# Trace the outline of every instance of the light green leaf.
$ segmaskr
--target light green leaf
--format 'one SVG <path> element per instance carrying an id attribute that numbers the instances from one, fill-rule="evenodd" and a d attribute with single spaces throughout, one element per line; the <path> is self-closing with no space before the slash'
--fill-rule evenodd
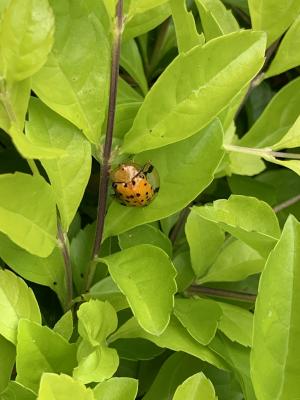
<path id="1" fill-rule="evenodd" d="M 200 283 L 211 282 L 240 281 L 251 275 L 261 272 L 265 263 L 265 259 L 255 250 L 240 240 L 232 240 L 220 251 L 216 259 L 207 271 L 205 275 L 202 276 L 196 281 Z"/>
<path id="2" fill-rule="evenodd" d="M 125 11 L 126 19 L 125 28 L 123 36 L 124 40 L 127 40 L 143 34 L 153 29 L 164 21 L 171 13 L 168 0 L 127 0 L 124 7 Z"/>
<path id="3" fill-rule="evenodd" d="M 6 389 L 2 394 L 1 392 L 1 400 L 36 400 L 36 394 L 32 391 L 19 383 L 15 381 L 10 381 Z"/>
<path id="4" fill-rule="evenodd" d="M 149 206 L 140 208 L 124 207 L 116 202 L 112 203 L 108 211 L 105 222 L 105 237 L 116 235 L 128 230 L 136 226 L 161 219 L 173 214 L 185 207 L 203 191 L 206 186 L 212 181 L 214 173 L 224 153 L 221 147 L 223 139 L 222 132 L 222 127 L 218 121 L 214 121 L 209 127 L 190 138 L 184 141 L 163 148 L 148 152 L 143 153 L 134 160 L 142 164 L 150 160 L 157 169 L 160 177 L 160 190 L 157 196 Z"/>
<path id="5" fill-rule="evenodd" d="M 227 10 L 223 3 L 219 0 L 196 0 L 196 4 L 198 8 L 201 19 L 201 23 L 205 34 L 206 42 L 216 37 L 240 30 L 238 23 L 230 10 Z"/>
<path id="6" fill-rule="evenodd" d="M 33 176 L 17 172 L 14 174 L 4 174 L 0 176 L 0 230 L 18 245 L 33 254 L 43 257 L 48 257 L 53 250 L 56 243 L 56 213 L 55 204 L 51 188 L 41 176 Z"/>
<path id="7" fill-rule="evenodd" d="M 115 377 L 103 382 L 98 384 L 94 389 L 94 396 L 96 400 L 134 400 L 137 394 L 138 388 L 138 381 L 134 379 L 130 378 L 122 377 Z"/>
<path id="8" fill-rule="evenodd" d="M 17 377 L 18 382 L 35 391 L 38 389 L 40 380 L 44 372 L 65 373 L 70 375 L 76 364 L 76 345 L 68 343 L 62 336 L 48 328 L 23 318 L 19 323 L 17 342 L 17 357 L 16 361 Z"/>
<path id="9" fill-rule="evenodd" d="M 177 288 L 179 293 L 184 291 L 187 288 L 194 282 L 195 278 L 195 276 L 191 265 L 190 254 L 189 249 L 185 249 L 187 250 L 179 251 L 172 260 L 177 272 L 176 279 Z"/>
<path id="10" fill-rule="evenodd" d="M 116 107 L 116 112 L 114 130 L 114 139 L 123 139 L 124 136 L 128 131 L 131 127 L 134 119 L 142 103 L 143 102 L 135 102 L 131 103 L 126 103 L 118 104 Z"/>
<path id="11" fill-rule="evenodd" d="M 300 145 L 300 134 L 299 136 L 300 128 L 300 115 L 296 120 L 295 122 L 288 131 L 285 136 L 283 136 L 281 140 L 273 145 L 271 149 L 276 150 L 287 148 L 292 148 L 299 147 Z"/>
<path id="12" fill-rule="evenodd" d="M 32 98 L 30 103 L 29 112 L 29 121 L 26 125 L 26 130 L 27 136 L 33 143 L 40 144 L 49 149 L 56 148 L 66 152 L 66 156 L 50 160 L 42 159 L 42 164 L 46 171 L 50 180 L 53 189 L 60 214 L 63 230 L 67 231 L 81 201 L 91 172 L 91 146 L 76 127 L 52 111 L 37 99 Z"/>
<path id="13" fill-rule="evenodd" d="M 300 304 L 300 281 L 299 277 L 300 257 L 300 224 L 294 217 L 290 216 L 285 225 L 280 239 L 268 259 L 260 280 L 259 292 L 255 310 L 254 323 L 253 348 L 251 358 L 251 374 L 256 394 L 258 398 L 274 400 L 295 399 L 300 397 L 300 391 L 298 378 L 300 373 L 300 367 L 299 360 L 300 356 L 299 339 L 300 320 L 298 311 Z"/>
<path id="14" fill-rule="evenodd" d="M 1 335 L 0 336 L 0 352 L 1 356 L 0 373 L 0 393 L 4 392 L 3 391 L 7 386 L 10 378 L 15 361 L 16 354 L 15 347 L 14 345 L 7 340 Z M 0 395 L 2 400 L 2 395 Z"/>
<path id="15" fill-rule="evenodd" d="M 300 12 L 300 4 L 298 0 L 290 0 L 288 3 L 275 0 L 248 0 L 253 30 L 266 31 L 268 35 L 268 45 L 272 44 L 275 40 L 279 38 L 294 20 Z"/>
<path id="16" fill-rule="evenodd" d="M 299 114 L 300 90 L 300 77 L 292 81 L 283 87 L 272 99 L 261 115 L 243 138 L 239 141 L 239 145 L 250 147 L 261 147 L 272 146 L 281 140 L 286 134 L 295 122 Z"/>
<path id="17" fill-rule="evenodd" d="M 123 79 L 120 76 L 118 80 L 117 101 L 117 105 L 131 103 L 140 103 L 144 100 L 143 99 L 142 95 L 140 94 Z"/>
<path id="18" fill-rule="evenodd" d="M 101 129 L 105 116 L 109 80 L 110 52 L 107 34 L 94 13 L 82 2 L 51 0 L 50 3 L 54 11 L 56 24 L 54 47 L 42 69 L 33 77 L 32 87 L 35 92 L 42 101 L 55 111 L 78 127 L 92 143 L 98 144 L 101 133 Z"/>
<path id="19" fill-rule="evenodd" d="M 4 234 L 0 234 L 0 255 L 7 265 L 23 278 L 36 283 L 47 286 L 56 292 L 62 304 L 65 304 L 66 298 L 65 276 L 64 263 L 61 252 L 57 247 L 54 250 L 47 258 L 39 257 L 29 253 L 15 244 Z"/>
<path id="20" fill-rule="evenodd" d="M 195 46 L 204 44 L 205 40 L 203 34 L 200 35 L 197 30 L 194 18 L 192 12 L 187 10 L 186 1 L 170 0 L 170 6 L 172 11 L 172 15 L 175 27 L 178 47 L 179 52 L 186 52 Z"/>
<path id="21" fill-rule="evenodd" d="M 120 327 L 118 331 L 109 338 L 110 342 L 123 338 L 135 338 L 137 337 L 149 340 L 158 346 L 164 348 L 168 348 L 176 352 L 181 351 L 190 354 L 219 368 L 227 370 L 227 368 L 220 358 L 206 346 L 202 345 L 193 338 L 175 317 L 172 317 L 168 326 L 162 334 L 158 336 L 149 334 L 141 328 L 135 318 L 133 317 Z"/>
<path id="22" fill-rule="evenodd" d="M 175 279 L 176 271 L 167 254 L 159 248 L 151 245 L 143 244 L 138 246 L 132 247 L 104 258 L 100 260 L 107 264 L 111 276 L 121 290 L 125 295 L 131 308 L 139 323 L 146 331 L 154 335 L 159 335 L 165 330 L 169 322 L 174 302 L 174 295 L 177 289 Z"/>
<path id="23" fill-rule="evenodd" d="M 227 200 L 218 200 L 214 202 L 212 206 L 210 205 L 202 207 L 194 207 L 192 210 L 206 220 L 217 223 L 220 227 L 256 250 L 263 256 L 267 256 L 276 243 L 280 235 L 280 230 L 277 218 L 271 207 L 267 204 L 253 197 L 233 195 Z"/>
<path id="24" fill-rule="evenodd" d="M 260 173 L 266 168 L 265 164 L 261 158 L 255 155 L 242 153 L 230 152 L 229 155 L 229 166 L 225 168 L 227 175 L 235 174 L 252 176 Z"/>
<path id="25" fill-rule="evenodd" d="M 121 67 L 125 69 L 138 84 L 142 90 L 144 96 L 148 91 L 148 85 L 144 70 L 142 59 L 137 45 L 134 39 L 128 40 L 122 43 L 120 59 L 120 63 Z"/>
<path id="26" fill-rule="evenodd" d="M 131 247 L 141 244 L 150 244 L 154 246 L 158 247 L 165 251 L 170 257 L 172 253 L 172 245 L 168 237 L 160 230 L 149 224 L 143 224 L 145 225 L 138 226 L 134 228 L 119 235 L 119 242 L 121 249 L 125 249 Z"/>
<path id="27" fill-rule="evenodd" d="M 204 374 L 201 372 L 190 377 L 183 382 L 177 389 L 174 395 L 173 400 L 187 400 L 185 399 L 194 400 L 217 400 L 214 388 L 210 380 L 206 378 Z"/>
<path id="28" fill-rule="evenodd" d="M 284 161 L 274 158 L 276 157 L 271 156 L 267 156 L 265 157 L 264 157 L 267 161 L 283 166 L 286 168 L 288 168 L 295 172 L 296 174 L 300 175 L 300 160 L 288 160 Z"/>
<path id="29" fill-rule="evenodd" d="M 207 301 L 206 299 L 197 298 L 197 299 L 190 298 L 186 299 L 177 298 L 175 301 L 174 314 L 194 339 L 196 339 L 200 344 L 207 345 L 212 340 L 216 332 L 218 326 L 218 322 L 222 313 L 220 308 L 216 302 Z"/>
<path id="30" fill-rule="evenodd" d="M 11 0 L 3 13 L 1 22 L 0 49 L 2 65 L 2 72 L 9 81 L 21 81 L 28 78 L 38 71 L 46 61 L 53 44 L 54 22 L 54 16 L 47 0 Z"/>
<path id="31" fill-rule="evenodd" d="M 73 311 L 69 310 L 59 319 L 53 328 L 53 331 L 59 334 L 63 337 L 68 341 L 69 341 L 72 335 L 74 327 L 73 326 L 73 319 L 72 312 Z"/>
<path id="32" fill-rule="evenodd" d="M 109 349 L 105 341 L 108 336 L 117 329 L 117 316 L 113 307 L 107 302 L 102 302 L 98 300 L 89 300 L 89 302 L 81 305 L 77 313 L 78 317 L 78 330 L 82 340 L 79 345 L 77 353 L 78 365 L 73 372 L 73 376 L 84 383 L 99 382 L 109 378 L 114 374 L 118 367 L 118 355 L 115 349 Z"/>
<path id="33" fill-rule="evenodd" d="M 94 298 L 104 301 L 107 300 L 115 309 L 117 312 L 124 309 L 128 308 L 129 306 L 126 298 L 120 290 L 110 276 L 109 276 L 101 280 L 91 287 L 89 293 L 85 295 L 85 299 Z"/>
<path id="34" fill-rule="evenodd" d="M 69 376 L 63 374 L 59 375 L 49 373 L 45 373 L 42 377 L 38 396 L 37 400 L 70 400 L 68 399 L 77 400 L 95 400 L 92 389 L 86 388 L 84 384 L 73 379 Z"/>
<path id="35" fill-rule="evenodd" d="M 112 347 L 116 349 L 120 358 L 123 360 L 140 361 L 145 361 L 154 359 L 163 353 L 165 350 L 157 346 L 153 343 L 147 340 L 140 338 L 128 338 L 124 339 L 120 339 L 112 343 Z"/>
<path id="36" fill-rule="evenodd" d="M 221 316 L 218 327 L 231 341 L 237 342 L 245 346 L 251 347 L 252 343 L 253 319 L 253 314 L 247 310 L 237 306 L 228 303 L 218 302 L 218 304 L 221 309 L 223 313 Z"/>
<path id="37" fill-rule="evenodd" d="M 300 15 L 299 15 L 289 29 L 282 40 L 274 58 L 269 68 L 266 73 L 265 77 L 268 78 L 272 76 L 277 75 L 290 69 L 296 67 L 300 65 L 300 58 L 298 50 L 300 45 Z"/>
<path id="38" fill-rule="evenodd" d="M 8 270 L 0 270 L 0 305 L 1 309 L 0 316 L 0 333 L 4 338 L 16 345 L 18 324 L 20 319 L 26 318 L 32 321 L 41 322 L 41 317 L 38 304 L 31 289 L 26 284 L 23 280 Z"/>
<path id="39" fill-rule="evenodd" d="M 7 6 L 10 0 L 1 0 L 0 3 L 0 13 L 4 12 L 3 11 Z"/>
<path id="40" fill-rule="evenodd" d="M 195 272 L 196 277 L 203 276 L 211 264 L 214 262 L 223 243 L 225 238 L 225 233 L 217 224 L 202 217 L 197 213 L 195 207 L 192 207 L 185 226 L 185 232 L 190 249 L 190 253 L 193 271 Z"/>
<path id="41" fill-rule="evenodd" d="M 252 79 L 262 66 L 265 47 L 265 36 L 257 32 L 241 31 L 218 38 L 204 46 L 196 46 L 187 53 L 180 54 L 160 76 L 147 95 L 143 104 L 138 112 L 131 129 L 126 135 L 122 151 L 129 153 L 137 153 L 179 141 L 195 134 L 204 127 L 224 109 L 228 106 L 229 101 Z"/>

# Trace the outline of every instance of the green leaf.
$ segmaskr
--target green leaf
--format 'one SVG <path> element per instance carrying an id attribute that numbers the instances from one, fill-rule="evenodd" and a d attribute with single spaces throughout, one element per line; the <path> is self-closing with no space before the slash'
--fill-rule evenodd
<path id="1" fill-rule="evenodd" d="M 131 103 L 140 103 L 144 100 L 143 99 L 142 95 L 140 94 L 131 86 L 123 79 L 120 76 L 118 80 L 117 101 L 117 105 Z"/>
<path id="2" fill-rule="evenodd" d="M 186 206 L 202 192 L 207 185 L 212 181 L 214 172 L 218 165 L 223 155 L 222 144 L 222 127 L 218 121 L 214 121 L 209 127 L 190 138 L 184 141 L 163 148 L 148 152 L 143 153 L 135 159 L 142 164 L 150 160 L 157 169 L 161 180 L 160 190 L 157 196 L 151 204 L 146 207 L 136 209 L 131 207 L 124 207 L 114 201 L 108 211 L 105 223 L 105 237 L 112 236 L 128 230 L 136 226 L 161 219 L 173 214 Z M 185 162 L 188 158 L 189 162 Z"/>
<path id="3" fill-rule="evenodd" d="M 157 247 L 151 245 L 143 244 L 138 246 L 132 247 L 104 258 L 101 260 L 107 264 L 111 276 L 126 297 L 130 306 L 140 325 L 148 332 L 155 335 L 161 334 L 166 328 L 169 322 L 174 302 L 174 295 L 177 289 L 175 279 L 176 271 L 169 258 L 164 251 Z"/>
<path id="4" fill-rule="evenodd" d="M 207 347 L 202 345 L 189 335 L 187 331 L 175 317 L 172 317 L 168 326 L 162 334 L 158 336 L 149 334 L 141 328 L 135 318 L 129 319 L 125 324 L 121 326 L 117 332 L 110 337 L 110 342 L 123 338 L 133 338 L 137 337 L 146 339 L 151 341 L 161 348 L 168 348 L 174 351 L 181 351 L 190 354 L 219 368 L 226 369 L 225 365 L 218 356 Z"/>
<path id="5" fill-rule="evenodd" d="M 138 389 L 138 381 L 134 379 L 130 378 L 122 377 L 115 377 L 103 382 L 98 384 L 94 389 L 94 395 L 96 400 L 134 400 L 136 397 Z"/>
<path id="6" fill-rule="evenodd" d="M 73 379 L 69 376 L 63 374 L 57 375 L 49 373 L 45 373 L 42 377 L 38 396 L 37 400 L 69 400 L 70 398 L 73 400 L 95 400 L 92 389 L 86 387 L 82 383 L 77 381 Z"/>
<path id="7" fill-rule="evenodd" d="M 31 254 L 15 244 L 4 234 L 0 234 L 0 255 L 7 265 L 23 278 L 36 283 L 47 286 L 56 292 L 62 304 L 65 304 L 66 297 L 65 276 L 64 263 L 61 252 L 57 247 L 54 250 L 48 257 L 42 258 Z"/>
<path id="8" fill-rule="evenodd" d="M 190 252 L 187 250 L 183 251 L 179 251 L 172 260 L 172 261 L 177 271 L 176 280 L 177 287 L 179 293 L 184 291 L 186 288 L 190 286 L 195 279 L 195 277 L 191 264 L 190 256 Z"/>
<path id="9" fill-rule="evenodd" d="M 124 32 L 123 36 L 124 40 L 127 40 L 143 34 L 153 29 L 164 21 L 171 13 L 168 0 L 127 0 L 125 3 L 129 4 L 129 7 L 126 13 L 126 6 L 125 8 L 126 20 Z"/>
<path id="10" fill-rule="evenodd" d="M 286 85 L 274 96 L 262 114 L 243 138 L 239 141 L 239 145 L 251 147 L 261 147 L 272 146 L 284 137 L 295 122 L 299 114 L 300 90 L 300 78 L 297 78 Z"/>
<path id="11" fill-rule="evenodd" d="M 70 375 L 76 364 L 76 344 L 70 344 L 60 335 L 47 327 L 25 319 L 19 321 L 17 344 L 17 356 L 16 365 L 18 382 L 35 391 L 38 389 L 40 380 L 44 372 L 65 373 Z"/>
<path id="12" fill-rule="evenodd" d="M 14 242 L 31 253 L 43 257 L 47 257 L 53 250 L 56 243 L 56 215 L 55 204 L 51 188 L 41 176 L 33 176 L 17 172 L 14 174 L 4 174 L 0 176 L 0 230 L 8 236 Z"/>
<path id="13" fill-rule="evenodd" d="M 131 247 L 141 244 L 150 244 L 154 246 L 158 247 L 165 251 L 170 257 L 172 253 L 172 245 L 168 237 L 161 231 L 153 226 L 149 224 L 143 224 L 145 225 L 138 226 L 126 232 L 119 235 L 119 242 L 121 249 L 125 249 Z"/>
<path id="14" fill-rule="evenodd" d="M 89 297 L 98 299 L 103 301 L 107 300 L 114 307 L 117 312 L 124 309 L 128 308 L 129 306 L 126 298 L 117 286 L 110 276 L 109 276 L 101 280 L 91 287 L 89 293 L 85 295 L 85 298 L 89 299 Z"/>
<path id="15" fill-rule="evenodd" d="M 203 218 L 196 212 L 196 208 L 193 207 L 187 219 L 185 230 L 186 236 L 190 249 L 190 253 L 193 271 L 195 272 L 196 277 L 203 276 L 209 267 L 215 260 L 220 249 L 225 239 L 225 235 L 222 229 L 215 223 Z"/>
<path id="16" fill-rule="evenodd" d="M 267 71 L 265 77 L 268 78 L 282 73 L 292 68 L 296 67 L 300 65 L 300 57 L 298 51 L 295 51 L 295 49 L 299 48 L 300 42 L 300 14 L 293 23 L 285 35 L 268 70 Z"/>
<path id="17" fill-rule="evenodd" d="M 53 42 L 54 24 L 54 16 L 47 0 L 11 0 L 3 13 L 0 30 L 1 31 L 0 40 L 0 49 L 2 65 L 2 72 L 7 80 L 17 81 L 21 81 L 33 75 L 43 66 L 52 47 Z"/>
<path id="18" fill-rule="evenodd" d="M 14 345 L 7 340 L 1 335 L 0 336 L 0 352 L 1 356 L 0 377 L 0 394 L 7 387 L 12 371 L 15 361 L 16 354 L 15 347 Z M 1 394 L 1 398 L 2 400 L 2 396 Z"/>
<path id="19" fill-rule="evenodd" d="M 228 175 L 235 174 L 252 176 L 260 173 L 266 168 L 265 164 L 261 158 L 255 155 L 232 152 L 229 152 L 229 164 L 226 168 L 226 174 Z"/>
<path id="20" fill-rule="evenodd" d="M 206 378 L 204 374 L 201 372 L 190 377 L 183 382 L 177 389 L 174 395 L 173 400 L 187 400 L 185 399 L 194 400 L 217 400 L 214 388 L 210 380 Z"/>
<path id="21" fill-rule="evenodd" d="M 74 368 L 73 376 L 77 379 L 85 383 L 96 382 L 100 382 L 111 377 L 118 368 L 118 355 L 115 349 L 109 349 L 105 341 L 108 336 L 117 329 L 117 316 L 113 307 L 107 302 L 102 302 L 98 300 L 91 300 L 87 303 L 83 303 L 80 307 L 77 313 L 78 317 L 78 331 L 82 339 L 77 350 L 78 367 Z"/>
<path id="22" fill-rule="evenodd" d="M 195 134 L 204 127 L 224 109 L 228 106 L 229 101 L 252 79 L 262 66 L 265 46 L 265 38 L 263 34 L 256 32 L 242 31 L 218 38 L 204 46 L 197 46 L 188 52 L 178 56 L 159 77 L 155 84 L 148 93 L 143 104 L 138 112 L 131 129 L 126 135 L 122 151 L 129 153 L 137 153 L 179 141 Z M 227 82 L 226 87 L 223 82 Z"/>
<path id="23" fill-rule="evenodd" d="M 112 347 L 116 349 L 120 358 L 123 360 L 130 360 L 134 361 L 149 360 L 153 359 L 163 353 L 165 350 L 157 346 L 153 343 L 147 340 L 139 338 L 133 338 L 131 339 L 127 338 L 125 339 L 120 339 L 112 343 Z"/>
<path id="24" fill-rule="evenodd" d="M 24 386 L 15 381 L 10 381 L 6 389 L 2 394 L 1 392 L 1 400 L 36 400 L 36 394 L 32 391 Z"/>
<path id="25" fill-rule="evenodd" d="M 40 99 L 52 109 L 78 127 L 92 143 L 99 144 L 101 129 L 105 116 L 109 80 L 110 56 L 110 49 L 107 34 L 94 13 L 82 2 L 51 0 L 50 3 L 53 9 L 55 16 L 56 25 L 54 46 L 45 65 L 33 78 L 32 87 Z"/>
<path id="26" fill-rule="evenodd" d="M 298 160 L 292 160 L 282 161 L 272 156 L 266 156 L 264 157 L 267 161 L 286 167 L 284 168 L 288 168 L 295 172 L 296 174 L 300 175 L 300 161 Z"/>
<path id="27" fill-rule="evenodd" d="M 288 131 L 285 136 L 283 136 L 281 140 L 273 145 L 272 148 L 273 150 L 277 150 L 285 148 L 292 148 L 299 147 L 300 145 L 299 133 L 300 125 L 300 115 L 296 120 L 295 122 Z"/>
<path id="28" fill-rule="evenodd" d="M 67 231 L 74 217 L 81 200 L 91 172 L 91 146 L 76 127 L 49 109 L 37 99 L 32 98 L 29 109 L 29 121 L 26 126 L 26 134 L 33 143 L 40 144 L 50 149 L 57 148 L 67 152 L 66 156 L 50 160 L 42 160 L 42 164 L 46 171 L 50 180 L 53 189 L 60 214 L 63 230 Z"/>
<path id="29" fill-rule="evenodd" d="M 300 395 L 300 390 L 298 382 L 298 377 L 300 372 L 299 357 L 300 353 L 299 340 L 300 319 L 298 311 L 300 302 L 300 282 L 299 277 L 300 255 L 300 224 L 294 217 L 290 216 L 285 225 L 280 239 L 268 259 L 260 280 L 259 292 L 255 310 L 254 321 L 253 349 L 251 357 L 251 375 L 257 397 L 267 400 L 272 399 L 297 399 Z"/>
<path id="30" fill-rule="evenodd" d="M 192 210 L 206 220 L 217 223 L 220 227 L 256 250 L 263 256 L 267 256 L 276 243 L 280 235 L 280 228 L 275 214 L 268 204 L 251 197 L 233 195 L 227 200 L 218 200 L 214 202 L 212 206 L 210 205 L 202 207 L 194 207 Z"/>
<path id="31" fill-rule="evenodd" d="M 138 84 L 140 87 L 144 95 L 148 92 L 148 85 L 144 70 L 142 59 L 137 45 L 134 39 L 128 40 L 122 43 L 120 59 L 120 63 L 121 67 L 125 69 Z"/>
<path id="32" fill-rule="evenodd" d="M 73 311 L 69 310 L 59 319 L 53 328 L 53 331 L 59 334 L 63 337 L 68 341 L 69 341 L 72 335 L 74 327 L 73 326 L 73 319 L 72 312 Z"/>
<path id="33" fill-rule="evenodd" d="M 300 4 L 298 0 L 292 0 L 287 3 L 281 2 L 274 0 L 248 0 L 253 30 L 266 31 L 268 35 L 268 45 L 272 44 L 275 40 L 279 38 L 294 20 L 300 12 Z"/>
<path id="34" fill-rule="evenodd" d="M 240 281 L 251 275 L 258 273 L 262 271 L 266 260 L 255 250 L 240 240 L 232 240 L 225 245 L 220 251 L 216 259 L 204 275 L 197 280 L 199 283 L 210 282 Z"/>
<path id="35" fill-rule="evenodd" d="M 252 343 L 253 319 L 253 314 L 247 310 L 237 306 L 228 303 L 219 302 L 217 303 L 222 310 L 222 314 L 219 322 L 218 329 L 222 331 L 231 341 L 236 342 L 245 346 L 251 347 Z"/>
<path id="36" fill-rule="evenodd" d="M 238 23 L 230 10 L 227 10 L 223 3 L 219 0 L 196 0 L 196 4 L 201 18 L 201 23 L 205 34 L 206 42 L 216 37 L 240 30 Z"/>
<path id="37" fill-rule="evenodd" d="M 179 52 L 186 52 L 195 46 L 204 44 L 205 39 L 203 35 L 198 33 L 193 15 L 191 11 L 187 11 L 186 3 L 185 1 L 171 0 L 170 5 L 172 11 L 172 15 L 175 27 L 178 47 Z"/>
<path id="38" fill-rule="evenodd" d="M 0 334 L 9 341 L 15 344 L 17 339 L 17 332 L 19 320 L 23 318 L 26 318 L 32 321 L 41 322 L 41 316 L 37 302 L 32 291 L 21 278 L 17 277 L 15 274 L 8 270 L 0 270 L 0 305 L 1 309 L 0 316 Z"/>
<path id="39" fill-rule="evenodd" d="M 174 315 L 178 318 L 181 323 L 187 330 L 193 338 L 203 345 L 207 345 L 213 338 L 216 332 L 218 326 L 218 322 L 222 313 L 220 308 L 216 302 L 211 302 L 201 298 L 193 299 L 194 298 L 186 299 L 182 299 L 178 298 L 175 300 Z"/>

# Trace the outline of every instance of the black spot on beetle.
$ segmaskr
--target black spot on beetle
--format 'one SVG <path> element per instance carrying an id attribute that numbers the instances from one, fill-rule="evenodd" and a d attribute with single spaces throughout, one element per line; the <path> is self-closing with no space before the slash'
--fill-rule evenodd
<path id="1" fill-rule="evenodd" d="M 141 196 L 140 193 L 136 193 L 136 196 L 139 197 Z"/>
<path id="2" fill-rule="evenodd" d="M 158 193 L 159 191 L 159 187 L 154 189 L 154 193 Z"/>
<path id="3" fill-rule="evenodd" d="M 147 195 L 150 193 L 146 192 L 146 196 Z"/>
<path id="4" fill-rule="evenodd" d="M 127 187 L 127 183 L 125 183 L 122 185 L 126 188 Z"/>
<path id="5" fill-rule="evenodd" d="M 133 186 L 134 184 L 135 186 L 136 182 L 133 178 L 132 183 Z"/>

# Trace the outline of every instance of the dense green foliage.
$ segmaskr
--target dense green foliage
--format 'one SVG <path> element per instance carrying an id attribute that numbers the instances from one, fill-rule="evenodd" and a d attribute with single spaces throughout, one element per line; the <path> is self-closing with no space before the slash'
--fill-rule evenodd
<path id="1" fill-rule="evenodd" d="M 117 0 L 0 0 L 0 400 L 171 400 L 300 400 L 300 222 L 300 151 L 300 0 L 167 0 L 124 0 L 122 33 L 118 29 L 116 13 Z M 107 195 L 107 212 L 102 214 L 98 206 L 99 174 L 104 175 L 108 115 L 116 110 L 109 164 L 113 169 L 121 162 L 153 163 L 160 176 L 160 191 L 147 207 L 124 207 L 114 198 L 111 188 L 100 196 L 100 204 Z M 118 40 L 122 36 L 116 107 L 110 91 Z M 95 245 L 95 229 L 103 220 L 104 228 L 100 253 Z"/>

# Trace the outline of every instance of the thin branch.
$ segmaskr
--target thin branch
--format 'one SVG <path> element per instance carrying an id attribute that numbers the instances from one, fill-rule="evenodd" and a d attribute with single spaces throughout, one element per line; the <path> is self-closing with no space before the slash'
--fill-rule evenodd
<path id="1" fill-rule="evenodd" d="M 190 211 L 190 205 L 189 205 L 183 209 L 179 215 L 178 219 L 176 223 L 170 233 L 169 238 L 172 244 L 174 245 L 180 232 L 186 221 L 188 215 Z"/>
<path id="2" fill-rule="evenodd" d="M 86 278 L 86 282 L 85 289 L 88 290 L 92 283 L 95 272 L 96 266 L 95 260 L 99 254 L 103 235 L 104 222 L 106 211 L 107 196 L 108 190 L 109 178 L 110 160 L 112 144 L 114 125 L 116 104 L 117 88 L 117 84 L 119 73 L 120 50 L 121 42 L 121 38 L 123 27 L 123 0 L 118 0 L 116 11 L 116 23 L 112 48 L 112 55 L 111 74 L 109 98 L 108 115 L 105 141 L 102 160 L 102 165 L 100 174 L 99 189 L 97 214 L 96 231 L 92 254 L 92 258 Z"/>
<path id="3" fill-rule="evenodd" d="M 197 285 L 191 285 L 187 290 L 186 292 L 191 295 L 195 295 L 200 294 L 208 296 L 224 298 L 228 299 L 232 299 L 244 302 L 255 302 L 257 296 L 254 294 L 247 293 L 228 290 L 223 289 L 213 288 Z"/>
<path id="4" fill-rule="evenodd" d="M 274 212 L 277 213 L 281 211 L 286 208 L 287 208 L 296 203 L 300 201 L 300 194 L 297 195 L 277 205 L 273 208 Z"/>
<path id="5" fill-rule="evenodd" d="M 224 146 L 225 150 L 233 152 L 249 154 L 255 155 L 261 157 L 265 157 L 266 159 L 271 156 L 271 157 L 289 159 L 294 159 L 299 160 L 300 158 L 300 153 L 290 153 L 273 151 L 269 148 L 255 148 L 239 146 L 227 144 L 225 145 Z"/>
<path id="6" fill-rule="evenodd" d="M 62 228 L 60 220 L 59 215 L 57 215 L 57 231 L 59 246 L 61 250 L 63 256 L 65 269 L 65 278 L 67 294 L 66 302 L 65 307 L 65 311 L 69 309 L 72 303 L 73 295 L 73 283 L 72 268 L 70 255 L 69 250 L 67 246 L 65 237 Z"/>

